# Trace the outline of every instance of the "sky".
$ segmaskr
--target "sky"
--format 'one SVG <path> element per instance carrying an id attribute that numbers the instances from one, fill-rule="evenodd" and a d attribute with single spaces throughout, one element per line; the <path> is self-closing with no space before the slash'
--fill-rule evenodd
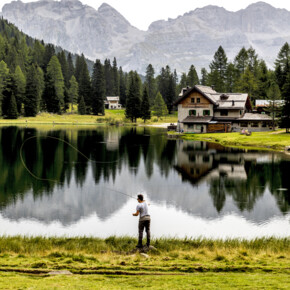
<path id="1" fill-rule="evenodd" d="M 175 0 L 104 0 L 80 0 L 81 2 L 97 9 L 104 2 L 105 2 L 113 7 L 119 12 L 134 26 L 143 30 L 147 30 L 148 26 L 154 21 L 162 19 L 175 18 L 197 8 L 201 8 L 208 5 L 214 5 L 222 7 L 230 11 L 237 11 L 245 8 L 252 3 L 258 2 L 259 1 L 247 0 Z M 265 0 L 263 1 L 277 8 L 284 8 L 290 11 L 290 0 Z M 3 5 L 12 1 L 10 0 L 0 0 L 0 9 L 2 10 Z M 34 2 L 38 0 L 22 0 L 22 2 Z"/>

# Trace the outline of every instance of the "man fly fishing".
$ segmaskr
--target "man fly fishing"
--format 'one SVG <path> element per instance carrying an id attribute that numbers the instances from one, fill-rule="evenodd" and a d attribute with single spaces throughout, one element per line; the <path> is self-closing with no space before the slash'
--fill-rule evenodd
<path id="1" fill-rule="evenodd" d="M 149 249 L 150 243 L 150 223 L 151 221 L 150 216 L 148 210 L 148 206 L 142 194 L 140 194 L 137 196 L 138 204 L 136 208 L 136 213 L 133 213 L 133 216 L 138 216 L 139 214 L 139 221 L 138 228 L 139 232 L 138 243 L 137 248 L 143 248 L 142 242 L 143 236 L 143 232 L 145 227 L 147 239 L 147 246 Z"/>

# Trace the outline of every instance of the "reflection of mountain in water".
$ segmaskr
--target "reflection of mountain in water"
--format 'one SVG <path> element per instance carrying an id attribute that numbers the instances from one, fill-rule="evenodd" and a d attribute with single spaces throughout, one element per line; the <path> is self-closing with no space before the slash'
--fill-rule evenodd
<path id="1" fill-rule="evenodd" d="M 208 218 L 217 218 L 225 214 L 234 212 L 254 221 L 262 222 L 274 216 L 289 213 L 290 205 L 289 194 L 290 182 L 288 175 L 290 164 L 281 154 L 265 152 L 247 152 L 237 149 L 225 148 L 219 145 L 202 142 L 168 140 L 164 131 L 158 129 L 101 127 L 87 130 L 82 129 L 42 131 L 15 127 L 5 127 L 0 130 L 0 168 L 2 176 L 0 180 L 0 208 L 3 215 L 11 219 L 32 218 L 46 222 L 59 221 L 63 224 L 74 223 L 85 217 L 95 214 L 102 220 L 107 220 L 125 205 L 130 198 L 109 188 L 131 195 L 141 191 L 145 192 L 155 204 L 165 203 L 190 214 Z M 25 169 L 19 157 L 19 150 L 24 140 L 32 136 L 39 136 L 25 143 L 23 154 L 26 165 L 35 175 L 51 181 L 36 180 Z M 67 141 L 87 156 L 89 160 L 62 141 L 46 139 L 48 135 Z M 289 191 L 281 191 L 284 187 Z"/>

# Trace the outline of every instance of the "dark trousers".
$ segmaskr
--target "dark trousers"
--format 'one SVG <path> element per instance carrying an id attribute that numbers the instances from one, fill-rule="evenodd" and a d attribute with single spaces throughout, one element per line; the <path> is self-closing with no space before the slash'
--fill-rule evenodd
<path id="1" fill-rule="evenodd" d="M 143 233 L 144 229 L 145 228 L 147 239 L 147 246 L 151 245 L 150 244 L 150 221 L 151 223 L 150 219 L 148 220 L 143 220 L 145 221 L 140 220 L 139 223 L 138 227 L 139 233 L 138 246 L 142 246 Z"/>

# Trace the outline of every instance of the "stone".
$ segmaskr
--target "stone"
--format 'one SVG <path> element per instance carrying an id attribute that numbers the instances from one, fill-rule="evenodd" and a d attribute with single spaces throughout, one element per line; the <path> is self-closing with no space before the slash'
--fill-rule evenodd
<path id="1" fill-rule="evenodd" d="M 66 270 L 62 270 L 60 271 L 52 271 L 47 274 L 49 275 L 73 275 L 70 271 Z"/>

